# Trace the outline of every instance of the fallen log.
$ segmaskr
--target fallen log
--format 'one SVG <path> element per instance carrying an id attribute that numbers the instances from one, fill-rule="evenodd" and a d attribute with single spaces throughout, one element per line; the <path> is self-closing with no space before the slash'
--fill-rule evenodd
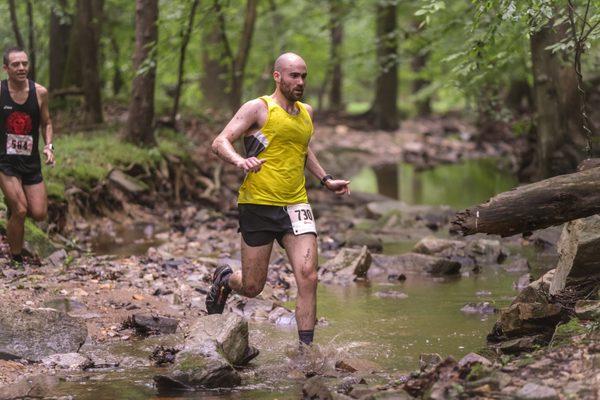
<path id="1" fill-rule="evenodd" d="M 562 175 L 519 187 L 507 192 L 502 193 L 492 198 L 487 202 L 459 212 L 451 222 L 451 231 L 459 232 L 466 236 L 477 233 L 496 234 L 504 237 L 545 228 L 573 220 L 586 217 L 600 213 L 600 169 L 595 164 L 589 169 L 584 169 L 590 166 L 591 160 L 586 160 L 580 167 L 581 171 L 570 174 Z"/>

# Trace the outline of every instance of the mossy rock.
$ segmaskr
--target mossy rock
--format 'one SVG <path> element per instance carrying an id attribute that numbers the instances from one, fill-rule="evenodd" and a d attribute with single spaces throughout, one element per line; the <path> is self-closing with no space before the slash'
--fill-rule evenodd
<path id="1" fill-rule="evenodd" d="M 551 342 L 553 346 L 560 346 L 567 345 L 571 343 L 573 337 L 583 335 L 587 333 L 588 331 L 578 318 L 573 318 L 567 323 L 563 324 L 559 324 L 556 328 Z"/>

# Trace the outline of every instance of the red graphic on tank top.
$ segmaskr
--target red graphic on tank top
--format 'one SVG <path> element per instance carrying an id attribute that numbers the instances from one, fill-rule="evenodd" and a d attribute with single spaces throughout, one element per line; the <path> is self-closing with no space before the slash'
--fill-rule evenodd
<path id="1" fill-rule="evenodd" d="M 32 123 L 31 119 L 29 115 L 23 112 L 15 111 L 8 116 L 6 123 L 7 130 L 9 134 L 26 135 L 30 133 L 32 129 Z"/>

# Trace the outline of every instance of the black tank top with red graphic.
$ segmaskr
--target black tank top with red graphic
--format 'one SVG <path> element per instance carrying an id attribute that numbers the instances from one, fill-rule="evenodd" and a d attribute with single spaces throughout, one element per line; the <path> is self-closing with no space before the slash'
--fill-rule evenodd
<path id="1" fill-rule="evenodd" d="M 29 80 L 29 93 L 26 101 L 22 104 L 16 103 L 10 95 L 7 80 L 2 80 L 0 94 L 0 163 L 8 163 L 14 168 L 24 173 L 32 173 L 38 171 L 41 167 L 40 157 L 38 149 L 40 121 L 40 110 L 34 81 Z"/>

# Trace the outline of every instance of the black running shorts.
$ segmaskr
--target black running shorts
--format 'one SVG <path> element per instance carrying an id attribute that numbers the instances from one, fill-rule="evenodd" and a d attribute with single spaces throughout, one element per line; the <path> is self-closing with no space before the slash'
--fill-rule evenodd
<path id="1" fill-rule="evenodd" d="M 21 180 L 22 185 L 34 185 L 42 182 L 43 180 L 41 169 L 32 169 L 24 171 L 10 164 L 11 163 L 0 162 L 0 172 L 4 173 L 5 175 L 17 177 Z"/>
<path id="2" fill-rule="evenodd" d="M 238 204 L 239 216 L 239 232 L 241 232 L 244 242 L 248 245 L 253 247 L 262 246 L 270 243 L 276 239 L 281 247 L 284 247 L 282 240 L 285 234 L 289 233 L 293 234 L 292 224 L 289 216 L 284 206 L 276 206 L 249 204 Z"/>

